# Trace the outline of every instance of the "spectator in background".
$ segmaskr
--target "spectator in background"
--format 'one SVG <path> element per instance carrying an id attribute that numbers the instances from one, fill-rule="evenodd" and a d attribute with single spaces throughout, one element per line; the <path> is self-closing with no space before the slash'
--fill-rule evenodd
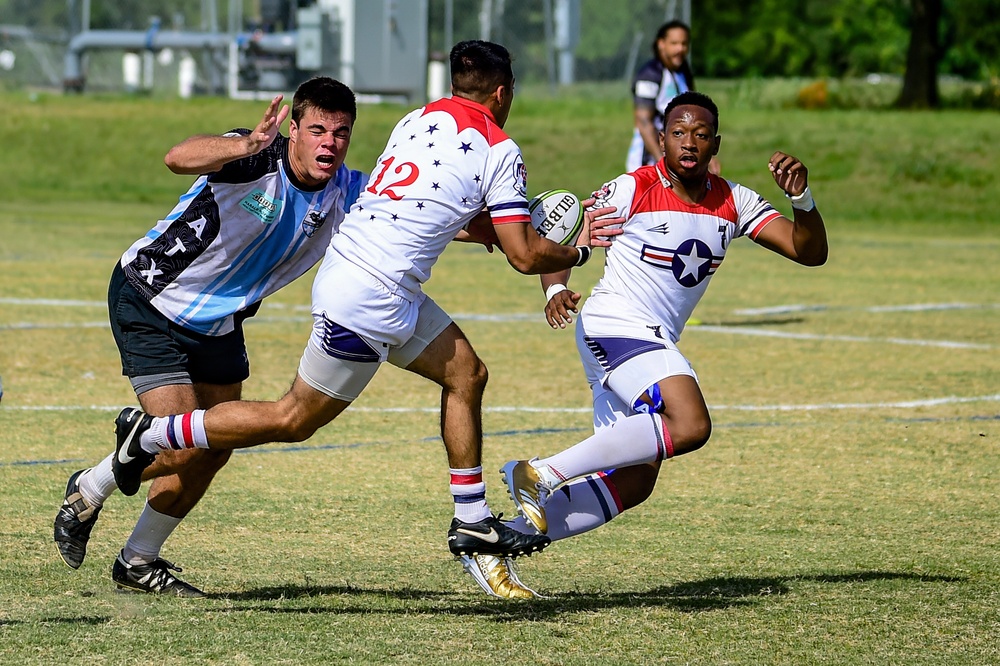
<path id="1" fill-rule="evenodd" d="M 655 164 L 663 157 L 658 134 L 663 129 L 664 111 L 671 100 L 681 93 L 694 90 L 694 77 L 687 57 L 690 46 L 690 27 L 678 20 L 672 20 L 660 26 L 652 45 L 653 58 L 640 68 L 632 84 L 635 128 L 626 161 L 626 172 L 632 172 L 642 166 Z M 718 162 L 714 157 L 709 170 L 716 175 L 720 171 Z"/>

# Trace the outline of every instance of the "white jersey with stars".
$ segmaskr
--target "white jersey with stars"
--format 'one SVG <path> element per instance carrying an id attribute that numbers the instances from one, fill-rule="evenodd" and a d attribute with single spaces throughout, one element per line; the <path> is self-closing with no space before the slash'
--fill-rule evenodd
<path id="1" fill-rule="evenodd" d="M 530 222 L 526 194 L 526 171 L 518 145 L 499 128 L 488 108 L 464 98 L 454 97 L 436 101 L 405 116 L 395 127 L 371 175 L 370 180 L 333 239 L 325 261 L 347 260 L 376 277 L 391 292 L 409 300 L 420 299 L 421 285 L 429 279 L 432 267 L 450 241 L 484 208 L 488 209 L 494 224 Z"/>
<path id="2" fill-rule="evenodd" d="M 660 162 L 620 176 L 594 193 L 596 207 L 613 206 L 618 210 L 614 215 L 626 218 L 621 235 L 616 236 L 608 249 L 604 274 L 595 287 L 582 313 L 599 315 L 595 308 L 614 307 L 615 302 L 625 302 L 645 313 L 662 328 L 663 337 L 675 343 L 722 261 L 732 240 L 745 235 L 754 239 L 767 224 L 781 215 L 759 194 L 736 183 L 709 174 L 707 195 L 700 204 L 688 204 L 675 195 Z"/>
<path id="3" fill-rule="evenodd" d="M 365 183 L 365 174 L 342 167 L 324 187 L 310 189 L 298 182 L 288 165 L 288 139 L 280 134 L 266 149 L 250 157 L 230 162 L 217 172 L 200 176 L 169 214 L 125 252 L 120 261 L 127 280 L 165 317 L 181 326 L 206 335 L 224 335 L 234 330 L 236 316 L 302 275 L 320 259 L 344 215 Z M 226 135 L 250 133 L 245 128 Z"/>

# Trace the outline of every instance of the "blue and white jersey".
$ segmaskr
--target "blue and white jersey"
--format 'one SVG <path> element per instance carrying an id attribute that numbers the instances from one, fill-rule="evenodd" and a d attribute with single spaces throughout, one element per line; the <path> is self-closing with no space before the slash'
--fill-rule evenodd
<path id="1" fill-rule="evenodd" d="M 634 106 L 654 109 L 654 125 L 658 131 L 663 129 L 664 115 L 666 107 L 673 98 L 682 93 L 692 89 L 691 83 L 687 80 L 682 72 L 673 72 L 662 64 L 657 57 L 644 64 L 635 77 L 632 87 Z"/>
<path id="2" fill-rule="evenodd" d="M 643 65 L 634 79 L 632 88 L 634 108 L 647 108 L 654 111 L 653 122 L 656 131 L 662 131 L 664 124 L 664 112 L 670 101 L 679 94 L 693 89 L 693 82 L 682 72 L 673 72 L 664 66 L 658 58 L 654 58 Z M 654 158 L 648 151 L 639 130 L 635 127 L 626 158 L 626 172 L 632 172 L 642 166 L 653 164 Z"/>
<path id="3" fill-rule="evenodd" d="M 308 188 L 296 179 L 288 162 L 289 139 L 279 134 L 272 144 L 256 155 L 228 163 L 217 172 L 200 176 L 167 216 L 125 252 L 120 262 L 129 283 L 148 299 L 152 306 L 173 322 L 198 333 L 218 336 L 234 331 L 234 317 L 305 273 L 322 257 L 329 243 L 368 177 L 343 165 L 325 187 Z M 240 129 L 230 133 L 248 134 L 250 130 Z"/>

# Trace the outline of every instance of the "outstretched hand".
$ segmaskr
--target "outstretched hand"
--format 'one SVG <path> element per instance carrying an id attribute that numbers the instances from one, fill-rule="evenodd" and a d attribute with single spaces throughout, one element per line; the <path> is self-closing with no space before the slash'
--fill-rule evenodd
<path id="1" fill-rule="evenodd" d="M 776 150 L 770 159 L 768 166 L 777 185 L 790 196 L 797 196 L 805 190 L 808 184 L 808 171 L 805 165 L 795 157 Z"/>
<path id="2" fill-rule="evenodd" d="M 284 96 L 278 94 L 271 102 L 267 108 L 262 119 L 247 138 L 248 146 L 251 154 L 255 154 L 266 148 L 273 142 L 277 135 L 280 127 L 289 114 L 289 105 L 278 108 Z"/>

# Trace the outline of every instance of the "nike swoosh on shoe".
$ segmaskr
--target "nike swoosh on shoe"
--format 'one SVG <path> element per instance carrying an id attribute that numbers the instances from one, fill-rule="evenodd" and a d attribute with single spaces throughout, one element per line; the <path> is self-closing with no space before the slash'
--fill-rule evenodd
<path id="1" fill-rule="evenodd" d="M 490 532 L 484 533 L 478 532 L 461 528 L 455 530 L 456 532 L 475 537 L 483 541 L 490 543 L 498 543 L 500 538 L 494 527 L 493 529 L 491 526 Z"/>

